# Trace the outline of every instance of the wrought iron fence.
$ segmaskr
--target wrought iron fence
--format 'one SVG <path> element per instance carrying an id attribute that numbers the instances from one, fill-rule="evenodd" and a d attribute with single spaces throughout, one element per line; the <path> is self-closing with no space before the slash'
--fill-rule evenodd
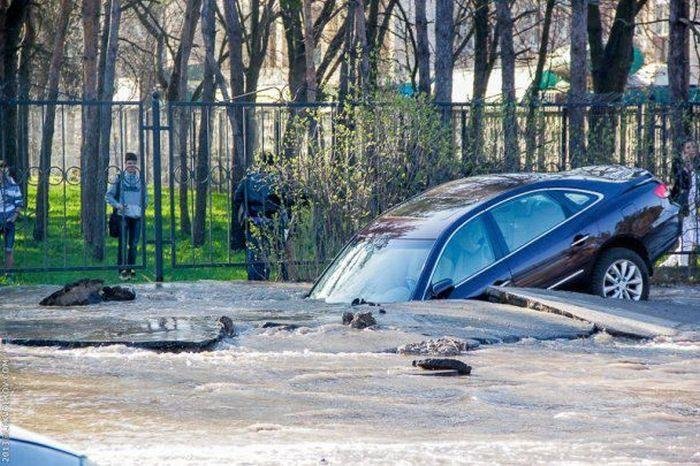
<path id="1" fill-rule="evenodd" d="M 107 240 L 104 257 L 95 257 L 93 240 L 86 238 L 80 203 L 93 202 L 108 216 L 103 199 L 84 199 L 86 182 L 106 186 L 121 173 L 125 152 L 140 153 L 140 171 L 152 201 L 147 207 L 141 234 L 138 268 L 154 267 L 156 279 L 162 279 L 163 268 L 244 267 L 250 260 L 242 250 L 245 233 L 236 218 L 233 194 L 242 177 L 259 164 L 262 154 L 273 154 L 276 172 L 295 189 L 295 204 L 285 227 L 287 237 L 267 259 L 275 264 L 273 275 L 283 278 L 312 279 L 356 229 L 386 207 L 439 182 L 464 175 L 509 170 L 505 159 L 501 108 L 493 104 L 481 107 L 481 138 L 474 140 L 474 109 L 468 102 L 436 106 L 402 102 L 388 102 L 340 107 L 336 104 L 162 102 L 156 98 L 149 102 L 116 102 L 46 101 L 0 102 L 0 159 L 10 161 L 16 182 L 22 187 L 26 207 L 16 225 L 15 272 L 116 269 L 117 240 Z M 612 128 L 608 150 L 588 161 L 640 166 L 649 170 L 671 182 L 670 107 L 656 103 L 605 106 Z M 544 104 L 530 112 L 527 106 L 517 107 L 519 170 L 556 171 L 571 168 L 569 110 L 566 105 Z M 102 175 L 85 180 L 81 148 L 84 142 L 83 119 L 91 105 L 110 109 L 109 165 Z M 38 188 L 42 180 L 48 180 L 48 207 L 42 211 L 48 228 L 44 238 L 34 234 L 38 220 Z M 49 162 L 40 160 L 42 140 L 46 138 L 46 114 L 50 106 L 56 111 Z M 697 139 L 700 134 L 700 105 L 689 105 L 688 123 Z M 587 118 L 587 134 L 601 131 Z M 14 121 L 14 133 L 7 130 L 9 120 Z M 102 234 L 107 238 L 106 219 Z M 595 107 L 585 109 L 590 116 Z"/>

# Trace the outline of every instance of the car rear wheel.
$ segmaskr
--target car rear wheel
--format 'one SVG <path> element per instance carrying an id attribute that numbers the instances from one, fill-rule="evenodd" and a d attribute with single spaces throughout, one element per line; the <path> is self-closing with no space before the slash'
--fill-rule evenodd
<path id="1" fill-rule="evenodd" d="M 649 291 L 649 273 L 646 265 L 640 256 L 633 251 L 623 248 L 613 248 L 603 252 L 596 263 L 592 273 L 591 292 L 595 294 L 604 297 L 639 301 L 648 299 Z"/>

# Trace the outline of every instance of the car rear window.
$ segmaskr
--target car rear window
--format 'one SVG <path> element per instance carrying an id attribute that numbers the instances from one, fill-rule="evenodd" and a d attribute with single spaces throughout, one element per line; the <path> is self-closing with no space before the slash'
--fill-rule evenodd
<path id="1" fill-rule="evenodd" d="M 583 209 L 594 202 L 596 198 L 594 195 L 588 193 L 578 192 L 566 192 L 562 195 L 570 202 L 570 206 L 577 212 Z"/>

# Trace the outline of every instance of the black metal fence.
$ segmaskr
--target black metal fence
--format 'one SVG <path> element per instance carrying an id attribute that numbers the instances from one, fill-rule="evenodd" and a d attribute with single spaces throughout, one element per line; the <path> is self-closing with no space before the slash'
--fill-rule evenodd
<path id="1" fill-rule="evenodd" d="M 36 101 L 0 103 L 0 159 L 10 161 L 15 179 L 22 188 L 26 207 L 16 225 L 14 272 L 116 269 L 117 242 L 107 238 L 105 257 L 95 258 L 93 245 L 85 237 L 80 203 L 94 202 L 109 215 L 102 199 L 83 199 L 85 183 L 109 184 L 122 172 L 125 152 L 140 153 L 140 169 L 151 200 L 144 217 L 137 268 L 153 268 L 156 279 L 163 279 L 163 268 L 240 267 L 247 265 L 232 195 L 240 179 L 259 162 L 261 154 L 273 154 L 280 176 L 296 182 L 304 202 L 297 202 L 286 226 L 286 239 L 269 259 L 277 265 L 277 277 L 296 279 L 312 279 L 355 229 L 384 208 L 436 183 L 467 174 L 505 171 L 502 108 L 485 105 L 480 121 L 479 160 L 475 158 L 473 109 L 468 103 L 434 106 L 398 101 L 340 108 L 332 103 L 315 104 L 162 102 L 156 97 L 148 102 L 124 102 Z M 605 106 L 614 131 L 608 135 L 610 151 L 592 161 L 645 167 L 669 182 L 673 152 L 670 139 L 671 107 L 653 103 Z M 523 170 L 558 171 L 572 167 L 568 150 L 569 110 L 565 105 L 544 104 L 528 114 L 528 107 L 517 108 L 519 167 Z M 81 160 L 84 110 L 90 105 L 109 108 L 111 116 L 108 170 L 94 179 L 83 179 L 85 160 Z M 48 179 L 48 207 L 43 213 L 48 228 L 45 237 L 36 239 L 38 187 L 42 179 Z M 40 160 L 42 139 L 46 137 L 45 116 L 50 105 L 56 110 L 49 164 Z M 700 105 L 689 105 L 688 116 L 693 135 L 700 136 Z M 598 130 L 588 117 L 587 134 Z M 13 121 L 15 132 L 5 130 Z M 450 122 L 448 132 L 440 120 Z M 0 264 L 0 271 L 11 271 Z"/>

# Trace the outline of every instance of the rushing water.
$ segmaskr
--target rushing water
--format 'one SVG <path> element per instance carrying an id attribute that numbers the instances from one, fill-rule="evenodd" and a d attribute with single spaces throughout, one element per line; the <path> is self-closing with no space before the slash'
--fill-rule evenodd
<path id="1" fill-rule="evenodd" d="M 700 344 L 690 341 L 659 340 L 650 342 L 613 338 L 603 333 L 584 339 L 542 341 L 527 339 L 511 344 L 484 345 L 460 358 L 474 367 L 471 377 L 420 376 L 410 365 L 414 357 L 374 351 L 385 330 L 346 331 L 342 326 L 328 323 L 315 328 L 251 330 L 221 344 L 212 352 L 171 354 L 114 346 L 68 350 L 7 345 L 1 349 L 10 362 L 12 377 L 11 422 L 79 448 L 101 465 L 280 463 L 341 464 L 349 462 L 434 464 L 440 462 L 536 462 L 635 463 L 639 461 L 700 463 Z"/>

